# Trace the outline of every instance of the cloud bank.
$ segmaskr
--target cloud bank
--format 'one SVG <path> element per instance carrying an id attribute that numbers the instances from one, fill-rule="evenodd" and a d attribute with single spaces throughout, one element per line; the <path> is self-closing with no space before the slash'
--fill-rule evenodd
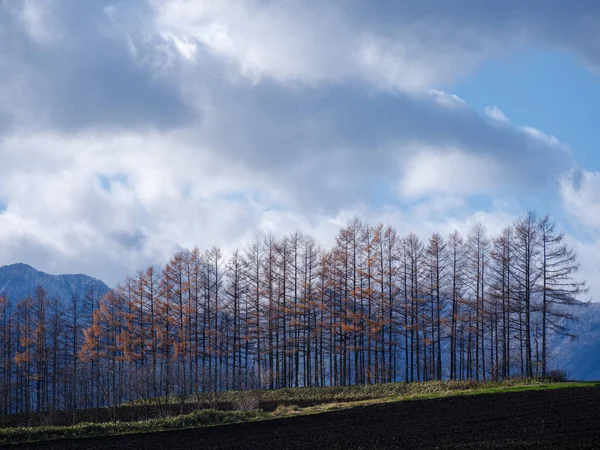
<path id="1" fill-rule="evenodd" d="M 112 284 L 145 264 L 162 263 L 179 247 L 219 245 L 228 250 L 263 231 L 307 231 L 327 245 L 342 222 L 355 214 L 395 225 L 400 232 L 463 229 L 480 218 L 493 232 L 523 209 L 562 197 L 567 211 L 585 225 L 597 226 L 586 205 L 593 202 L 595 174 L 580 175 L 578 183 L 565 181 L 576 165 L 568 146 L 545 132 L 509 122 L 498 106 L 490 106 L 483 115 L 451 92 L 452 83 L 471 74 L 485 60 L 500 58 L 525 46 L 572 52 L 593 71 L 599 66 L 598 5 L 567 5 L 562 2 L 434 2 L 425 8 L 413 2 L 225 1 L 101 1 L 57 0 L 13 2 L 0 1 L 0 215 L 0 264 L 22 261 L 51 272 L 87 272 Z"/>

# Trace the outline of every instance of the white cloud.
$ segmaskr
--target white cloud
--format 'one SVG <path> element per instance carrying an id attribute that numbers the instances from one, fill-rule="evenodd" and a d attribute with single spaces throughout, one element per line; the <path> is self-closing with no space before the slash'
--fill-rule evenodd
<path id="1" fill-rule="evenodd" d="M 577 274 L 578 280 L 585 280 L 590 291 L 580 299 L 586 301 L 590 300 L 596 302 L 600 302 L 600 286 L 597 282 L 598 272 L 597 268 L 600 266 L 600 239 L 578 239 L 572 235 L 567 235 L 567 242 L 576 251 L 577 259 L 580 264 L 580 269 Z"/>
<path id="2" fill-rule="evenodd" d="M 435 89 L 430 89 L 429 94 L 436 102 L 443 106 L 450 108 L 458 108 L 466 106 L 466 102 L 461 98 L 459 96 Z"/>
<path id="3" fill-rule="evenodd" d="M 490 155 L 469 153 L 456 148 L 439 149 L 417 146 L 408 157 L 403 167 L 403 175 L 399 184 L 399 193 L 406 198 L 419 198 L 427 195 L 438 194 L 470 195 L 474 193 L 487 194 L 493 193 L 498 186 L 506 187 L 510 173 L 505 162 Z"/>
<path id="4" fill-rule="evenodd" d="M 54 0 L 24 0 L 19 3 L 17 9 L 13 10 L 18 16 L 29 36 L 38 44 L 47 45 L 53 43 L 61 34 L 57 27 L 53 16 Z"/>
<path id="5" fill-rule="evenodd" d="M 186 40 L 196 40 L 217 55 L 229 61 L 242 75 L 257 82 L 264 78 L 283 83 L 314 85 L 352 80 L 362 81 L 386 90 L 401 91 L 425 90 L 449 83 L 471 71 L 486 59 L 503 54 L 520 45 L 548 45 L 570 50 L 584 56 L 591 66 L 597 66 L 600 42 L 597 38 L 598 8 L 588 3 L 576 6 L 557 3 L 544 5 L 513 0 L 492 5 L 468 1 L 450 2 L 439 0 L 420 5 L 407 1 L 383 3 L 301 1 L 269 2 L 255 0 L 229 1 L 150 0 L 148 4 L 154 13 L 152 28 Z"/>
<path id="6" fill-rule="evenodd" d="M 571 231 L 566 237 L 567 242 L 576 250 L 580 267 L 579 277 L 583 280 L 587 280 L 590 291 L 586 299 L 590 299 L 594 301 L 600 301 L 600 285 L 596 282 L 597 276 L 597 269 L 600 265 L 600 172 L 591 171 L 575 168 L 563 175 L 560 180 L 560 198 L 562 207 L 566 211 Z"/>
<path id="7" fill-rule="evenodd" d="M 576 219 L 577 223 L 595 230 L 600 235 L 600 172 L 575 169 L 564 175 L 560 181 L 560 191 L 563 207 Z"/>
<path id="8" fill-rule="evenodd" d="M 491 50 L 496 51 L 504 45 L 497 40 L 479 36 L 479 47 L 463 48 L 446 39 L 448 33 L 453 33 L 455 41 L 468 42 L 475 37 L 470 29 L 449 29 L 448 24 L 434 18 L 426 21 L 400 22 L 393 32 L 380 30 L 375 24 L 363 24 L 338 2 L 263 2 L 250 0 L 239 2 L 196 2 L 185 0 L 173 0 L 168 2 L 152 1 L 150 5 L 156 13 L 154 27 L 186 41 L 195 39 L 235 66 L 242 75 L 257 82 L 266 77 L 280 82 L 311 85 L 352 80 L 366 81 L 384 89 L 410 91 L 426 89 L 437 83 L 450 81 L 457 75 L 467 73 Z"/>
<path id="9" fill-rule="evenodd" d="M 549 146 L 560 146 L 561 144 L 559 140 L 554 136 L 548 135 L 537 129 L 529 126 L 523 126 L 522 129 L 525 133 L 534 139 L 540 141 L 545 144 Z"/>
<path id="10" fill-rule="evenodd" d="M 469 10 L 487 26 L 464 17 L 445 1 L 425 14 L 415 2 L 397 3 L 390 14 L 361 2 L 155 1 L 146 2 L 100 1 L 92 5 L 78 2 L 29 2 L 9 18 L 0 16 L 2 44 L 0 53 L 0 203 L 7 206 L 0 214 L 0 264 L 23 260 L 48 271 L 86 272 L 112 282 L 148 263 L 162 263 L 179 247 L 220 245 L 225 251 L 263 231 L 307 231 L 328 246 L 341 223 L 355 215 L 394 224 L 402 234 L 412 228 L 424 238 L 433 231 L 466 230 L 476 220 L 482 220 L 492 232 L 512 219 L 512 209 L 493 206 L 482 212 L 470 204 L 469 198 L 511 194 L 511 190 L 537 188 L 551 199 L 558 175 L 571 164 L 571 155 L 557 139 L 532 128 L 493 124 L 450 91 L 448 84 L 473 70 L 478 64 L 526 40 L 544 40 L 546 19 L 534 14 L 532 27 L 520 32 L 516 19 L 493 13 L 502 25 L 496 25 L 479 5 Z M 497 121 L 507 120 L 496 106 L 485 112 Z"/>
<path id="11" fill-rule="evenodd" d="M 244 218 L 258 213 L 255 206 L 245 204 L 241 199 L 226 200 L 220 197 L 235 189 L 244 189 L 244 175 L 230 169 L 181 143 L 176 135 L 84 135 L 76 138 L 58 135 L 14 136 L 5 142 L 1 150 L 5 164 L 0 168 L 0 198 L 7 198 L 7 209 L 0 216 L 0 244 L 5 250 L 2 263 L 33 256 L 35 265 L 43 264 L 45 253 L 56 253 L 50 260 L 63 260 L 63 270 L 73 271 L 73 263 L 112 280 L 125 270 L 147 263 L 164 260 L 175 249 L 200 243 L 208 246 L 211 239 L 215 244 L 226 244 L 232 235 L 239 236 L 244 229 Z M 109 191 L 103 189 L 98 176 L 120 176 L 124 181 L 112 185 Z"/>
<path id="12" fill-rule="evenodd" d="M 504 123 L 509 123 L 508 119 L 502 111 L 496 106 L 491 107 L 487 106 L 486 106 L 484 111 L 487 116 L 499 122 Z"/>

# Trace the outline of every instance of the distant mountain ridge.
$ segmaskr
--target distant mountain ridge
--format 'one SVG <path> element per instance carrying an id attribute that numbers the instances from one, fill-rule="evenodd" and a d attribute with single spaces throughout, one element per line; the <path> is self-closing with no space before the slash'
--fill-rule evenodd
<path id="1" fill-rule="evenodd" d="M 576 336 L 575 338 L 557 335 L 552 338 L 550 346 L 552 354 L 549 363 L 549 368 L 556 368 L 565 370 L 571 379 L 589 381 L 595 381 L 600 380 L 600 303 L 592 303 L 581 306 L 572 306 L 567 309 L 578 319 L 574 322 L 570 322 L 566 325 L 568 332 Z"/>
<path id="2" fill-rule="evenodd" d="M 101 296 L 107 293 L 111 289 L 103 282 L 95 278 L 81 274 L 70 274 L 54 275 L 39 271 L 29 265 L 20 263 L 0 267 L 0 294 L 4 295 L 11 301 L 16 302 L 30 295 L 34 295 L 37 287 L 42 286 L 46 291 L 49 298 L 57 298 L 64 302 L 70 300 L 73 294 L 84 297 L 92 288 L 96 294 Z"/>

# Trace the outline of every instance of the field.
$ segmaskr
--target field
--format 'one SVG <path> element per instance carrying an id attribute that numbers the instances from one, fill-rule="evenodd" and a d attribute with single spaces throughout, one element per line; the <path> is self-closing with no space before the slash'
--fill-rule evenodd
<path id="1" fill-rule="evenodd" d="M 221 423 L 235 421 L 244 422 L 217 426 L 114 436 L 98 436 L 82 439 L 67 439 L 17 445 L 13 448 L 68 448 L 75 449 L 166 448 L 173 450 L 193 447 L 221 449 L 236 448 L 244 449 L 267 448 L 295 449 L 324 448 L 380 448 L 598 448 L 600 441 L 600 386 L 596 384 L 530 385 L 494 386 L 473 389 L 414 394 L 401 398 L 385 397 L 341 403 L 331 403 L 305 408 L 280 407 L 274 413 L 256 412 L 234 412 L 239 416 L 219 415 Z M 203 425 L 190 423 L 186 426 Z"/>
<path id="2" fill-rule="evenodd" d="M 435 395 L 446 395 L 458 392 L 486 391 L 509 388 L 534 387 L 541 384 L 550 385 L 536 380 L 514 378 L 496 382 L 458 381 L 438 381 L 407 383 L 386 383 L 370 385 L 353 385 L 347 386 L 292 388 L 272 390 L 242 391 L 227 391 L 215 393 L 199 393 L 183 398 L 170 397 L 169 401 L 164 400 L 122 404 L 115 407 L 83 410 L 75 412 L 60 411 L 43 413 L 0 415 L 0 444 L 3 438 L 2 428 L 29 427 L 36 429 L 41 426 L 63 427 L 86 423 L 137 422 L 191 414 L 200 410 L 215 409 L 221 411 L 245 411 L 257 409 L 268 412 L 274 411 L 277 407 L 295 405 L 302 408 L 331 403 L 348 402 L 377 399 L 402 399 Z"/>

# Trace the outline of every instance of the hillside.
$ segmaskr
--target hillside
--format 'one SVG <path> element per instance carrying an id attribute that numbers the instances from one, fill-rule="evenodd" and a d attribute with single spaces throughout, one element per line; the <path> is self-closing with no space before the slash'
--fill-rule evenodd
<path id="1" fill-rule="evenodd" d="M 491 390 L 474 393 L 405 401 L 392 398 L 381 402 L 355 404 L 348 407 L 331 404 L 329 409 L 305 411 L 289 407 L 281 419 L 256 412 L 204 410 L 189 415 L 132 424 L 114 423 L 103 426 L 53 427 L 0 430 L 0 438 L 23 442 L 11 448 L 68 449 L 115 449 L 119 448 L 172 449 L 204 448 L 219 449 L 330 449 L 467 448 L 598 448 L 600 433 L 597 405 L 600 400 L 600 387 L 590 384 L 584 387 L 541 386 L 533 389 Z"/>
<path id="2" fill-rule="evenodd" d="M 600 303 L 591 303 L 584 306 L 572 307 L 572 312 L 578 319 L 577 321 L 567 324 L 568 331 L 577 337 L 573 338 L 567 336 L 555 336 L 551 344 L 552 356 L 549 362 L 549 367 L 562 369 L 566 370 L 571 379 L 591 381 L 600 379 Z"/>
<path id="3" fill-rule="evenodd" d="M 82 297 L 91 290 L 100 295 L 103 295 L 111 289 L 106 284 L 95 278 L 81 274 L 77 274 L 51 275 L 37 270 L 26 264 L 19 263 L 0 267 L 0 294 L 6 295 L 10 300 L 17 301 L 29 295 L 34 294 L 36 287 L 41 286 L 47 291 L 48 297 L 53 298 L 57 297 L 63 301 L 69 300 L 73 294 Z"/>

